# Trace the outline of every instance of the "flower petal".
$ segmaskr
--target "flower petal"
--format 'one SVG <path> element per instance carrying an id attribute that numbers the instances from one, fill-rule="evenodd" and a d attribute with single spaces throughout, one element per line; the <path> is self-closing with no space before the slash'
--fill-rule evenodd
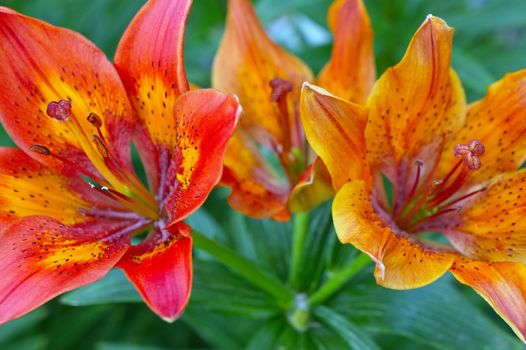
<path id="1" fill-rule="evenodd" d="M 270 139 L 271 143 L 283 144 L 290 136 L 284 134 L 285 130 L 281 115 L 271 100 L 271 94 L 272 90 L 268 83 L 275 78 L 280 78 L 293 84 L 293 89 L 289 96 L 289 115 L 294 116 L 294 105 L 298 98 L 301 85 L 304 81 L 312 81 L 312 75 L 308 67 L 297 58 L 287 52 L 270 40 L 258 19 L 254 10 L 249 0 L 229 0 L 228 15 L 225 31 L 222 42 L 216 56 L 213 69 L 212 86 L 220 90 L 237 94 L 244 109 L 244 115 L 241 121 L 242 126 L 254 131 L 255 134 L 264 134 L 259 141 L 264 144 L 269 144 L 262 139 Z M 292 118 L 288 123 L 293 126 L 296 120 Z"/>
<path id="2" fill-rule="evenodd" d="M 272 217 L 277 220 L 287 220 L 291 217 L 287 207 L 287 199 L 289 191 L 289 186 L 281 180 L 267 164 L 265 160 L 261 155 L 254 141 L 242 130 L 238 130 L 230 140 L 224 160 L 224 170 L 221 183 L 233 189 L 228 199 L 230 205 L 235 209 L 251 217 L 258 218 Z"/>
<path id="3" fill-rule="evenodd" d="M 186 76 L 183 59 L 184 35 L 187 17 L 191 6 L 192 0 L 153 0 L 147 2 L 137 14 L 128 27 L 120 42 L 115 55 L 115 65 L 123 81 L 133 107 L 139 117 L 140 124 L 136 133 L 136 143 L 142 158 L 143 162 L 151 165 L 146 169 L 151 188 L 158 192 L 162 169 L 162 148 L 173 149 L 175 145 L 174 131 L 177 124 L 175 109 L 178 96 L 190 90 Z"/>
<path id="4" fill-rule="evenodd" d="M 72 180 L 59 174 L 31 158 L 20 149 L 0 147 L 0 224 L 5 224 L 26 216 L 48 216 L 66 225 L 73 225 L 86 221 L 86 217 L 82 214 L 82 210 L 90 209 L 92 205 L 72 187 Z"/>
<path id="5" fill-rule="evenodd" d="M 486 190 L 473 199 L 471 204 L 464 204 L 465 209 L 460 211 L 461 221 L 457 224 L 449 224 L 450 228 L 445 233 L 452 244 L 465 255 L 478 259 L 492 261 L 501 261 L 522 262 L 526 261 L 526 223 L 524 219 L 526 212 L 526 196 L 524 192 L 526 185 L 526 168 L 519 171 L 496 177 L 489 183 Z"/>
<path id="6" fill-rule="evenodd" d="M 172 131 L 172 136 L 175 148 L 171 157 L 171 164 L 167 170 L 166 177 L 162 184 L 158 198 L 164 200 L 164 205 L 168 212 L 171 222 L 179 221 L 185 218 L 198 208 L 205 200 L 214 186 L 219 182 L 223 168 L 223 159 L 228 141 L 234 132 L 240 111 L 239 103 L 235 96 L 223 94 L 212 89 L 190 91 L 178 97 L 174 110 L 177 122 Z"/>
<path id="7" fill-rule="evenodd" d="M 347 182 L 352 179 L 364 180 L 369 185 L 371 180 L 370 175 L 370 170 L 366 161 L 366 145 L 364 132 L 367 121 L 367 111 L 362 107 L 334 96 L 322 89 L 310 84 L 306 83 L 302 89 L 301 100 L 301 117 L 307 139 L 313 149 L 323 161 L 331 175 L 333 187 L 336 191 Z"/>
<path id="8" fill-rule="evenodd" d="M 444 133 L 457 130 L 463 123 L 465 111 L 465 96 L 457 76 L 450 67 L 453 30 L 441 19 L 429 16 L 415 34 L 401 62 L 385 72 L 375 85 L 367 102 L 369 109 L 369 123 L 366 130 L 367 147 L 373 165 L 390 174 L 389 165 L 397 165 L 402 158 L 410 158 L 421 148 L 435 139 L 443 137 Z"/>
<path id="9" fill-rule="evenodd" d="M 178 223 L 172 232 L 177 232 L 174 236 L 165 231 L 161 232 L 157 230 L 153 231 L 144 242 L 136 246 L 131 247 L 117 266 L 124 270 L 127 276 L 137 289 L 149 307 L 157 314 L 167 322 L 174 322 L 182 313 L 190 296 L 192 280 L 192 241 L 190 237 L 191 231 L 190 227 L 183 223 Z"/>
<path id="10" fill-rule="evenodd" d="M 385 287 L 396 289 L 407 289 L 420 287 L 433 282 L 445 273 L 453 263 L 454 257 L 450 254 L 427 247 L 420 242 L 413 240 L 402 232 L 396 233 L 387 225 L 383 221 L 373 208 L 366 184 L 362 181 L 351 181 L 343 186 L 336 195 L 333 204 L 333 219 L 337 234 L 342 243 L 350 243 L 358 249 L 368 254 L 376 263 L 375 275 L 377 283 Z"/>
<path id="11" fill-rule="evenodd" d="M 104 276 L 124 254 L 129 245 L 128 235 L 111 235 L 119 232 L 122 227 L 114 226 L 109 230 L 97 225 L 90 226 L 85 228 L 65 226 L 50 218 L 33 216 L 19 220 L 5 227 L 0 234 L 0 250 L 2 254 L 2 263 L 0 267 L 0 324 L 4 323 L 29 312 L 57 295 L 93 282 Z"/>
<path id="12" fill-rule="evenodd" d="M 139 98 L 138 103 L 148 103 L 147 95 L 141 93 L 143 88 L 146 93 L 150 90 L 152 83 L 154 88 L 167 87 L 171 100 L 190 89 L 186 76 L 183 59 L 184 37 L 186 23 L 192 0 L 152 0 L 147 2 L 130 23 L 118 46 L 115 57 L 115 63 L 131 98 Z M 161 95 L 166 91 L 160 91 Z M 157 96 L 162 100 L 162 96 Z"/>
<path id="13" fill-rule="evenodd" d="M 459 258 L 455 262 L 451 269 L 454 276 L 462 283 L 475 289 L 495 310 L 508 324 L 522 341 L 526 343 L 526 266 L 522 263 L 497 262 L 493 263 L 481 261 L 475 261 Z"/>
<path id="14" fill-rule="evenodd" d="M 290 195 L 289 202 L 289 207 L 292 212 L 296 212 L 309 211 L 317 205 L 333 197 L 335 193 L 331 185 L 331 180 L 330 175 L 323 161 L 318 156 L 314 161 L 302 174 Z"/>
<path id="15" fill-rule="evenodd" d="M 339 97 L 354 102 L 361 104 L 365 103 L 375 81 L 375 66 L 373 50 L 373 34 L 368 15 L 362 0 L 338 0 L 331 5 L 328 17 L 329 26 L 334 34 L 334 41 L 331 58 L 318 77 L 317 84 Z"/>
<path id="16" fill-rule="evenodd" d="M 97 114 L 102 121 L 102 132 L 108 140 L 110 149 L 124 164 L 129 165 L 129 146 L 134 120 L 125 91 L 113 66 L 99 49 L 82 36 L 69 30 L 56 27 L 4 8 L 0 8 L 0 60 L 3 64 L 0 74 L 0 119 L 6 130 L 20 147 L 26 152 L 34 144 L 46 145 L 54 152 L 79 163 L 88 161 L 80 148 L 80 143 L 65 124 L 45 115 L 49 102 L 69 99 L 72 103 L 72 112 L 87 135 L 96 134 L 94 126 L 87 121 L 88 115 L 93 112 Z M 56 158 L 46 157 L 33 153 L 31 155 L 46 163 L 62 169 L 64 164 L 57 164 Z"/>
<path id="17" fill-rule="evenodd" d="M 486 96 L 481 100 L 470 105 L 464 127 L 448 138 L 446 149 L 452 150 L 456 144 L 466 144 L 474 139 L 479 140 L 485 147 L 485 152 L 481 159 L 482 167 L 470 176 L 470 181 L 474 183 L 487 180 L 500 173 L 518 169 L 526 160 L 526 124 L 523 119 L 526 114 L 526 69 L 507 75 L 501 80 L 491 85 L 488 89 Z M 448 172 L 446 168 L 455 162 L 453 151 L 443 154 L 447 158 L 443 163 L 443 172 Z"/>

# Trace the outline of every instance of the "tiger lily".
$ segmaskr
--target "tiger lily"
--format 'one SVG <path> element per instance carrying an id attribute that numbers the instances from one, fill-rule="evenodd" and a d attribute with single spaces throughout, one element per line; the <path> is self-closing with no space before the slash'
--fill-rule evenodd
<path id="1" fill-rule="evenodd" d="M 526 171 L 520 168 L 526 158 L 526 69 L 510 74 L 490 86 L 484 98 L 467 106 L 462 86 L 450 65 L 453 30 L 441 19 L 429 16 L 414 36 L 402 60 L 387 70 L 375 84 L 364 108 L 330 94 L 321 88 L 308 84 L 303 87 L 301 101 L 301 116 L 308 141 L 327 166 L 336 193 L 332 209 L 334 222 L 339 241 L 353 245 L 370 256 L 376 264 L 375 277 L 380 286 L 396 289 L 417 288 L 433 282 L 449 270 L 460 282 L 473 288 L 501 315 L 524 342 L 526 334 L 526 226 L 523 218 L 526 207 Z M 388 187 L 392 188 L 392 195 L 388 195 Z"/>
<path id="2" fill-rule="evenodd" d="M 238 115 L 238 99 L 214 90 L 189 91 L 183 64 L 183 38 L 186 19 L 191 5 L 191 0 L 151 0 L 143 7 L 130 24 L 120 42 L 115 59 L 116 70 L 100 50 L 81 35 L 20 14 L 3 6 L 0 10 L 0 120 L 19 148 L 0 147 L 0 251 L 2 255 L 0 287 L 0 324 L 27 313 L 57 295 L 100 279 L 114 266 L 121 268 L 152 310 L 167 321 L 173 321 L 181 314 L 189 298 L 192 278 L 191 229 L 182 221 L 199 207 L 220 178 L 226 144 L 235 127 Z M 146 168 L 149 186 L 144 185 L 135 174 L 130 157 L 132 137 L 136 138 L 136 143 Z M 131 245 L 131 237 L 147 232 L 141 243 Z"/>
<path id="3" fill-rule="evenodd" d="M 301 85 L 306 81 L 314 81 L 313 74 L 303 62 L 277 45 L 268 37 L 249 0 L 229 0 L 225 33 L 213 65 L 212 86 L 222 91 L 235 93 L 239 98 L 244 110 L 244 115 L 234 136 L 229 143 L 224 163 L 225 169 L 221 183 L 232 188 L 229 202 L 232 207 L 249 216 L 258 218 L 269 217 L 279 220 L 289 220 L 291 211 L 302 211 L 333 195 L 328 174 L 324 165 L 315 156 L 306 141 L 299 118 L 299 101 Z M 375 70 L 372 52 L 372 32 L 366 11 L 360 0 L 337 0 L 332 4 L 328 16 L 329 26 L 334 34 L 334 44 L 331 58 L 316 80 L 318 84 L 345 98 L 360 103 L 364 102 L 374 82 Z"/>

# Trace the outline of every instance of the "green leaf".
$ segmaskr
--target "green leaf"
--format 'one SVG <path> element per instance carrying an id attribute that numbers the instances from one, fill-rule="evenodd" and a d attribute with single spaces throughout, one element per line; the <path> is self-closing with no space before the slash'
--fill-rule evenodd
<path id="1" fill-rule="evenodd" d="M 14 338 L 36 326 L 40 322 L 45 318 L 47 314 L 47 310 L 44 308 L 40 308 L 20 318 L 14 320 L 0 327 L 0 345 L 6 344 Z"/>
<path id="2" fill-rule="evenodd" d="M 127 279 L 121 269 L 113 269 L 103 278 L 96 282 L 68 293 L 60 297 L 60 302 L 67 305 L 76 306 L 97 305 L 114 303 L 137 302 L 141 302 L 141 297 Z"/>
<path id="3" fill-rule="evenodd" d="M 321 322 L 334 331 L 335 335 L 343 338 L 346 342 L 350 349 L 359 350 L 380 350 L 378 346 L 370 336 L 363 328 L 361 329 L 354 324 L 352 322 L 336 312 L 326 307 L 319 307 L 315 309 L 315 314 Z"/>
<path id="4" fill-rule="evenodd" d="M 168 350 L 167 348 L 157 347 L 156 346 L 138 345 L 124 344 L 126 343 L 124 343 L 103 342 L 96 345 L 95 350 Z"/>
<path id="5" fill-rule="evenodd" d="M 239 350 L 244 349 L 243 344 L 244 335 L 249 334 L 254 329 L 255 325 L 254 323 L 247 319 L 242 322 L 237 318 L 220 317 L 214 314 L 207 314 L 200 312 L 194 312 L 190 309 L 185 312 L 183 317 L 184 321 L 188 323 L 200 336 L 214 346 L 214 348 L 229 350 Z"/>
<path id="6" fill-rule="evenodd" d="M 193 291 L 190 302 L 189 307 L 193 312 L 212 313 L 230 317 L 236 317 L 258 319 L 270 317 L 279 311 L 274 300 L 266 293 L 254 287 L 226 268 L 214 262 L 208 261 L 203 261 L 195 264 Z M 209 282 L 214 280 L 214 284 Z"/>
<path id="7" fill-rule="evenodd" d="M 429 286 L 414 290 L 402 291 L 396 291 L 383 288 L 376 285 L 371 275 L 364 274 L 363 279 L 354 281 L 346 289 L 330 302 L 330 306 L 346 318 L 375 332 L 396 334 L 420 341 L 428 346 L 438 349 L 518 349 L 520 345 L 519 341 L 509 333 L 498 327 L 479 309 L 473 306 L 459 291 L 450 277 L 445 277 Z"/>
<path id="8" fill-rule="evenodd" d="M 48 342 L 47 338 L 43 335 L 37 335 L 35 336 L 30 336 L 20 340 L 15 341 L 6 345 L 2 347 L 2 350 L 46 350 Z"/>

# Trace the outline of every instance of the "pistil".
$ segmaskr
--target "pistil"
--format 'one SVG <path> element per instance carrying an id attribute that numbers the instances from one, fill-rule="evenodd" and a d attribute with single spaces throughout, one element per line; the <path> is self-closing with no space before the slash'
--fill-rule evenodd
<path id="1" fill-rule="evenodd" d="M 282 134 L 281 144 L 277 151 L 279 160 L 288 178 L 290 183 L 295 183 L 296 179 L 291 168 L 292 158 L 293 156 L 291 152 L 292 146 L 292 130 L 287 99 L 288 94 L 293 91 L 293 86 L 291 82 L 278 78 L 274 78 L 268 83 L 272 90 L 270 98 L 277 105 L 280 115 L 279 121 L 280 119 Z"/>

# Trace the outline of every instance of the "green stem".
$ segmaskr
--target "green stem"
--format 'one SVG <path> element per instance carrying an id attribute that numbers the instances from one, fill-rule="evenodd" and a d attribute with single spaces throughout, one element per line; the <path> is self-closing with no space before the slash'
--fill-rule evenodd
<path id="1" fill-rule="evenodd" d="M 305 212 L 301 212 L 296 214 L 295 213 L 294 221 L 293 240 L 292 253 L 289 277 L 289 282 L 293 289 L 297 288 L 299 281 L 300 273 L 302 265 L 302 256 L 304 252 L 304 245 L 306 236 L 309 229 L 309 224 L 310 218 L 309 213 Z"/>
<path id="2" fill-rule="evenodd" d="M 308 304 L 310 308 L 320 304 L 327 300 L 337 292 L 354 276 L 372 261 L 370 259 L 367 255 L 360 253 L 351 263 L 333 275 L 322 287 L 309 297 Z"/>
<path id="3" fill-rule="evenodd" d="M 250 283 L 275 297 L 281 307 L 288 308 L 293 302 L 294 295 L 291 290 L 284 286 L 281 282 L 271 275 L 263 271 L 255 265 L 249 260 L 239 255 L 233 250 L 208 238 L 199 232 L 193 231 L 192 236 L 195 247 L 204 251 L 210 254 L 217 260 L 241 276 Z"/>

